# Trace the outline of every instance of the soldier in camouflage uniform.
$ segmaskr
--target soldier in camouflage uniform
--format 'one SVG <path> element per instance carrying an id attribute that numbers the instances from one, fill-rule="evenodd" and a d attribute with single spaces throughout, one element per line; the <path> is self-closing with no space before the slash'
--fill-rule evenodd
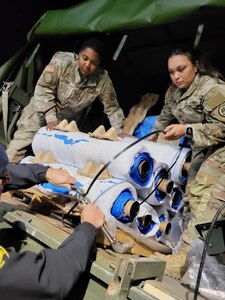
<path id="1" fill-rule="evenodd" d="M 31 145 L 33 137 L 40 127 L 47 125 L 47 130 L 51 130 L 63 119 L 71 120 L 76 117 L 77 113 L 94 102 L 98 96 L 104 107 L 104 111 L 107 115 L 110 123 L 120 133 L 124 114 L 117 101 L 115 90 L 107 71 L 99 67 L 100 61 L 102 54 L 102 44 L 97 39 L 91 39 L 84 42 L 80 49 L 79 55 L 69 52 L 57 52 L 52 58 L 50 62 L 45 68 L 37 83 L 33 96 L 29 104 L 25 108 L 17 124 L 18 128 L 14 135 L 14 138 L 8 146 L 7 153 L 10 162 L 18 162 L 24 157 L 29 146 Z"/>
<path id="2" fill-rule="evenodd" d="M 179 138 L 183 135 L 189 137 L 192 149 L 192 159 L 184 199 L 186 206 L 184 211 L 185 229 L 181 237 L 181 249 L 168 256 L 160 254 L 155 254 L 167 261 L 166 274 L 178 278 L 183 275 L 186 269 L 186 258 L 189 245 L 192 239 L 196 237 L 195 226 L 197 224 L 211 221 L 217 210 L 225 199 L 225 89 L 224 81 L 221 80 L 221 75 L 217 72 L 207 72 L 206 67 L 199 63 L 191 52 L 179 49 L 172 53 L 168 61 L 168 67 L 172 83 L 166 95 L 165 104 L 153 130 L 163 130 L 163 138 L 170 140 L 174 140 Z M 154 136 L 151 140 L 156 140 L 158 136 Z"/>

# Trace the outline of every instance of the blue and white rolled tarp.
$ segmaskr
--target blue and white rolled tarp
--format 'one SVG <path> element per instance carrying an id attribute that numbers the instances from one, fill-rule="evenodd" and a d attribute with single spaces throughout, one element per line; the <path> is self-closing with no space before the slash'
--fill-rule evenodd
<path id="1" fill-rule="evenodd" d="M 149 152 L 142 144 L 136 144 L 117 157 L 117 158 L 113 160 L 111 159 L 128 146 L 128 143 L 124 143 L 123 141 L 117 141 L 101 140 L 89 137 L 89 135 L 81 132 L 63 132 L 55 130 L 53 131 L 47 131 L 45 127 L 42 127 L 36 134 L 32 143 L 33 152 L 36 154 L 41 151 L 46 152 L 51 152 L 56 160 L 61 163 L 74 166 L 80 169 L 84 168 L 87 163 L 91 160 L 95 165 L 104 165 L 111 161 L 111 162 L 107 168 L 109 174 L 113 177 L 123 179 L 130 182 L 137 188 L 149 187 L 153 171 L 155 162 L 149 153 Z M 134 141 L 132 140 L 130 144 Z"/>
<path id="2" fill-rule="evenodd" d="M 137 201 L 137 195 L 135 187 L 130 183 L 120 179 L 114 178 L 107 179 L 101 180 L 96 180 L 90 189 L 89 187 L 92 182 L 92 179 L 88 177 L 79 175 L 77 173 L 77 168 L 71 166 L 65 165 L 59 163 L 55 163 L 50 166 L 54 168 L 59 168 L 67 170 L 71 175 L 76 177 L 76 187 L 84 194 L 89 190 L 87 196 L 91 203 L 95 203 L 104 213 L 106 215 L 115 217 L 118 221 L 130 224 L 133 220 L 137 213 L 135 210 L 140 208 Z M 65 195 L 71 196 L 76 195 L 76 191 L 63 187 L 55 186 L 49 183 L 39 184 L 38 189 L 41 191 L 50 195 L 55 193 Z"/>
<path id="3" fill-rule="evenodd" d="M 125 210 L 126 205 L 130 200 L 130 203 L 137 201 L 137 195 L 136 190 L 134 186 L 128 182 L 120 179 L 114 178 L 110 178 L 112 179 L 96 180 L 94 184 L 87 195 L 91 202 L 96 204 L 106 215 L 110 215 L 114 217 L 119 221 L 123 223 L 128 223 L 128 224 L 132 222 L 135 216 L 130 215 L 128 211 Z M 77 179 L 80 185 L 80 188 L 86 192 L 91 182 L 90 178 L 83 176 L 78 176 Z"/>
<path id="4" fill-rule="evenodd" d="M 185 185 L 187 181 L 187 172 L 184 168 L 185 163 L 190 160 L 191 153 L 191 149 L 189 148 L 183 147 L 183 148 L 176 145 L 169 144 L 157 142 L 157 143 L 146 140 L 142 140 L 140 143 L 149 151 L 150 155 L 154 158 L 156 162 L 160 163 L 164 163 L 168 165 L 171 170 L 171 179 L 177 184 L 181 186 Z M 124 140 L 128 142 L 135 139 L 129 138 L 125 138 Z"/>
<path id="5" fill-rule="evenodd" d="M 184 169 L 184 165 L 187 160 L 190 160 L 191 150 L 190 148 L 181 147 L 157 142 L 158 143 L 148 141 L 144 141 L 143 144 L 146 147 L 157 162 L 166 163 L 171 169 L 171 178 L 176 184 L 181 185 L 185 185 L 187 181 L 187 173 Z"/>
<path id="6" fill-rule="evenodd" d="M 167 192 L 160 189 L 160 184 L 159 186 L 160 181 L 164 179 L 168 180 L 168 184 L 170 185 L 172 184 L 173 186 L 173 182 L 169 180 L 171 176 L 167 165 L 162 163 L 157 163 L 154 169 L 150 187 L 139 189 L 137 191 L 140 198 L 145 200 L 148 204 L 157 206 L 161 204 L 165 201 L 166 201 L 169 196 Z M 168 191 L 171 192 L 171 190 Z"/>

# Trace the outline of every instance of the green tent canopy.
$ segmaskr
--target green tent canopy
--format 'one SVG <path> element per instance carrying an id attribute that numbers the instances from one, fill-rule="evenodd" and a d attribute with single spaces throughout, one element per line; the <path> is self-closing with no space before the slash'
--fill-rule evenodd
<path id="1" fill-rule="evenodd" d="M 144 27 L 151 25 L 163 24 L 182 19 L 199 10 L 204 7 L 212 6 L 217 7 L 225 7 L 225 0 L 190 0 L 186 1 L 180 0 L 89 0 L 67 9 L 48 11 L 40 18 L 28 35 L 30 40 L 33 36 L 58 35 L 70 35 L 86 33 L 101 32 L 105 33 Z"/>

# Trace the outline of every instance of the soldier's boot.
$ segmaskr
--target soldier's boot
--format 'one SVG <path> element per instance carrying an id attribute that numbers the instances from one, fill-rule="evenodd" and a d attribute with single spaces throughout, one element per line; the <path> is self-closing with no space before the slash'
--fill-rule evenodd
<path id="1" fill-rule="evenodd" d="M 168 255 L 157 252 L 156 252 L 151 256 L 154 256 L 163 260 L 166 261 L 166 266 L 164 274 L 169 276 L 170 277 L 175 279 L 179 279 L 184 275 L 186 271 L 188 266 L 187 257 L 188 252 L 189 248 L 189 245 L 185 243 L 183 243 L 183 244 L 179 251 L 173 253 Z"/>

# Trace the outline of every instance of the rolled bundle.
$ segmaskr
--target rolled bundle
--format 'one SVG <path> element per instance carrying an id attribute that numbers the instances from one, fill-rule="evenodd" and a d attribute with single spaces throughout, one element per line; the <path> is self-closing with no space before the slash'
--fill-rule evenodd
<path id="1" fill-rule="evenodd" d="M 45 127 L 42 127 L 36 134 L 32 143 L 33 152 L 36 154 L 41 151 L 47 152 L 51 152 L 54 157 L 58 162 L 74 166 L 78 168 L 84 168 L 88 161 L 92 160 L 95 164 L 104 165 L 109 162 L 110 163 L 107 169 L 109 173 L 112 177 L 123 179 L 130 182 L 135 185 L 135 187 L 140 188 L 149 186 L 154 167 L 154 160 L 142 144 L 137 144 L 128 149 L 123 154 L 122 151 L 129 145 L 121 141 L 117 141 L 101 140 L 89 137 L 87 134 L 80 132 L 63 132 L 55 130 L 53 131 L 47 131 Z M 112 158 L 121 152 L 113 161 Z"/>
<path id="2" fill-rule="evenodd" d="M 88 193 L 87 196 L 91 203 L 95 203 L 106 215 L 110 215 L 114 217 L 119 221 L 125 223 L 131 223 L 136 216 L 139 210 L 139 204 L 137 198 L 136 190 L 130 183 L 123 180 L 118 179 L 114 178 L 109 178 L 111 179 L 97 180 L 95 181 Z M 56 168 L 62 168 L 67 170 L 71 175 L 76 176 L 77 181 L 76 186 L 85 194 L 89 187 L 93 179 L 83 176 L 77 174 L 77 168 L 70 166 L 54 163 L 56 164 L 51 164 L 51 167 Z M 44 189 L 46 189 L 47 193 L 59 193 L 72 196 L 76 194 L 76 191 L 70 190 L 64 187 L 54 186 L 48 183 L 43 183 L 45 184 L 39 185 L 39 189 L 44 192 Z"/>
<path id="3" fill-rule="evenodd" d="M 152 206 L 146 203 L 141 203 L 140 208 L 136 218 L 134 220 L 130 226 L 132 228 L 138 231 L 142 234 L 148 237 L 153 237 L 158 232 L 160 225 L 160 223 L 157 212 L 155 210 Z"/>
<path id="4" fill-rule="evenodd" d="M 106 215 L 110 215 L 114 217 L 119 221 L 125 223 L 131 223 L 137 214 L 139 210 L 139 204 L 137 201 L 137 196 L 135 188 L 128 182 L 114 178 L 110 178 L 112 179 L 97 180 L 89 191 L 87 195 L 91 202 L 96 204 Z M 77 176 L 77 183 L 82 191 L 86 192 L 90 185 L 92 181 L 90 178 L 82 176 Z"/>
<path id="5" fill-rule="evenodd" d="M 173 182 L 170 178 L 170 174 L 168 166 L 166 164 L 158 163 L 155 167 L 152 178 L 151 183 L 152 183 L 150 187 L 146 188 L 139 189 L 137 192 L 139 197 L 146 200 L 147 203 L 151 205 L 156 205 L 156 206 L 161 204 L 169 197 L 168 194 L 171 193 L 173 186 Z"/>
<path id="6" fill-rule="evenodd" d="M 171 170 L 171 178 L 176 184 L 181 185 L 185 185 L 187 181 L 187 173 L 189 165 L 188 162 L 190 161 L 191 155 L 191 150 L 192 149 L 183 147 L 183 148 L 179 147 L 179 146 L 162 143 L 157 142 L 157 143 L 145 140 L 142 140 L 141 142 L 143 146 L 147 149 L 152 157 L 158 162 L 164 163 L 168 165 Z M 131 138 L 126 138 L 126 142 L 130 142 Z"/>
<path id="7" fill-rule="evenodd" d="M 169 145 L 160 143 L 156 143 L 148 141 L 144 141 L 143 144 L 149 151 L 154 158 L 158 162 L 166 163 L 171 169 L 171 178 L 176 184 L 181 185 L 185 185 L 187 181 L 187 171 L 185 163 L 186 164 L 189 160 L 190 162 L 191 149 L 189 148 L 181 148 L 177 146 L 173 145 Z"/>

